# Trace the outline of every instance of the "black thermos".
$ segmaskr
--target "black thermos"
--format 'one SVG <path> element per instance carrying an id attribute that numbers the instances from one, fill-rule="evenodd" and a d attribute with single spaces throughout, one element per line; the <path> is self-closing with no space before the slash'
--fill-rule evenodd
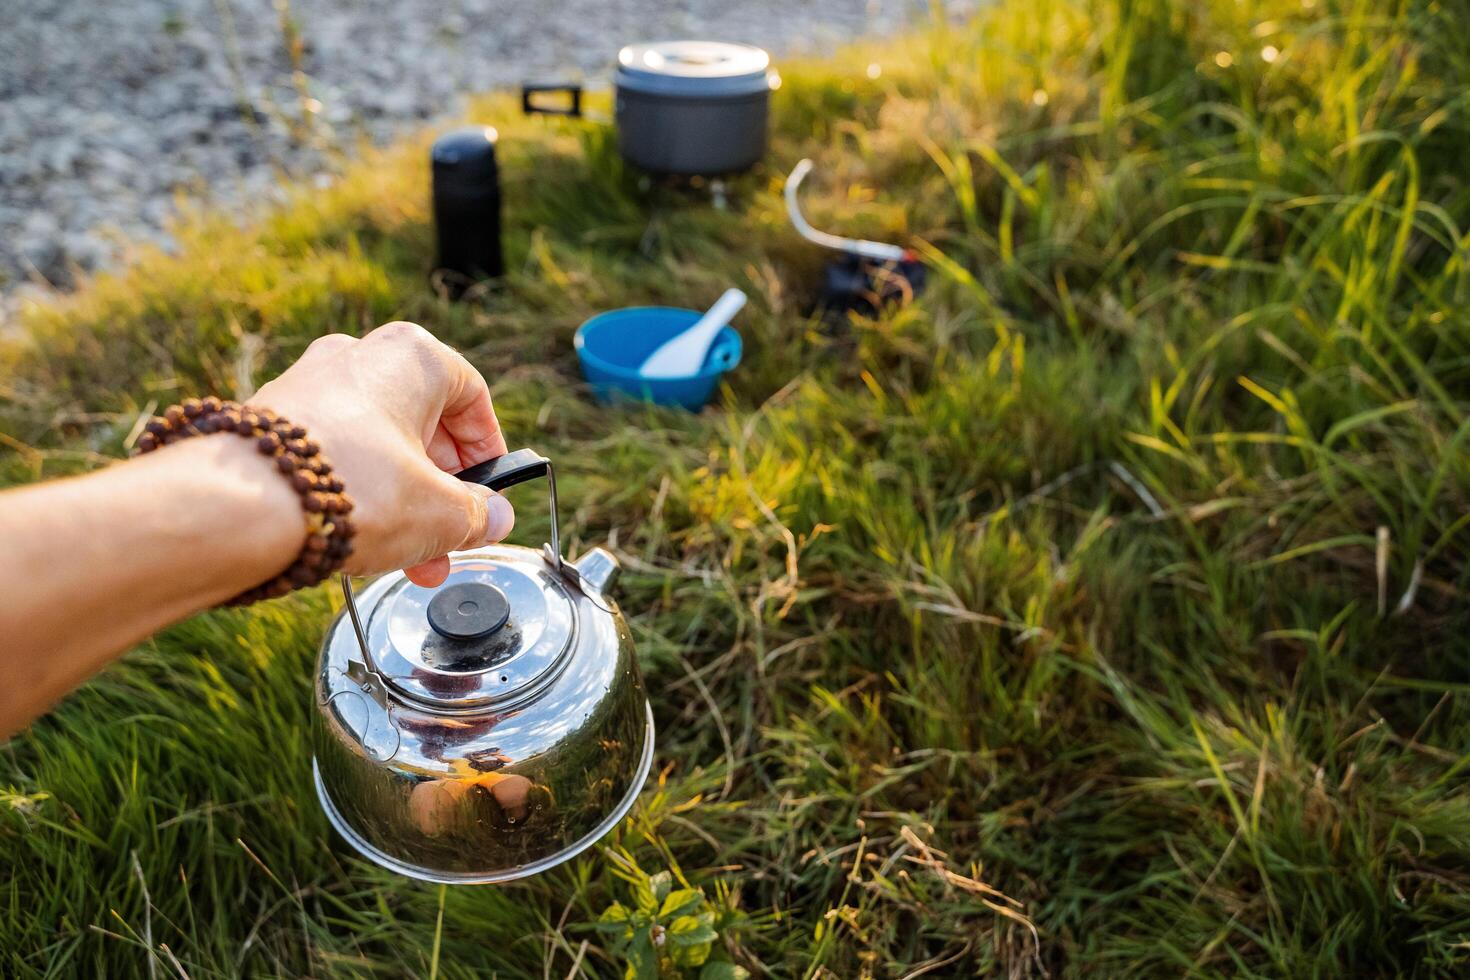
<path id="1" fill-rule="evenodd" d="M 448 133 L 435 142 L 431 151 L 433 208 L 437 239 L 437 268 L 453 273 L 445 280 L 456 297 L 469 282 L 489 277 L 500 277 L 504 271 L 501 244 L 501 205 L 496 154 L 497 132 L 491 127 L 471 127 Z"/>

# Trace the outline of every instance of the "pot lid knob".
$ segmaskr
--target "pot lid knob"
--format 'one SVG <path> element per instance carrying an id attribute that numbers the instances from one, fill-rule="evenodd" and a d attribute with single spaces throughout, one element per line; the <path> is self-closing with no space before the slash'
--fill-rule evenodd
<path id="1" fill-rule="evenodd" d="M 432 629 L 445 639 L 466 641 L 485 638 L 499 630 L 509 620 L 510 606 L 505 594 L 491 584 L 480 582 L 465 582 L 442 589 L 427 605 L 427 619 Z"/>

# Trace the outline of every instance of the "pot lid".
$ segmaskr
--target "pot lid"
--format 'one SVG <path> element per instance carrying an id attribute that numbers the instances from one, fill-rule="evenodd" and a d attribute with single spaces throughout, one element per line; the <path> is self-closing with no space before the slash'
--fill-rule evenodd
<path id="1" fill-rule="evenodd" d="M 770 57 L 765 50 L 751 45 L 712 41 L 685 40 L 643 43 L 626 46 L 620 50 L 616 84 L 623 89 L 647 93 L 677 96 L 737 96 L 766 92 L 771 86 Z"/>
<path id="2" fill-rule="evenodd" d="M 403 577 L 390 586 L 367 613 L 366 635 L 378 672 L 395 692 L 431 705 L 468 708 L 506 700 L 537 686 L 561 661 L 574 636 L 576 619 L 573 604 L 561 581 L 539 553 L 526 549 L 503 549 L 525 554 L 524 560 L 452 555 L 449 577 L 438 588 L 423 588 Z"/>

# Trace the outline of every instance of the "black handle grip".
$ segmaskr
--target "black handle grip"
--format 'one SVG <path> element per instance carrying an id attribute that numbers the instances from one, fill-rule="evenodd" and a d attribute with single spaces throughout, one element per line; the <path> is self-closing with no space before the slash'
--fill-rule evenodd
<path id="1" fill-rule="evenodd" d="M 456 474 L 458 479 L 482 485 L 497 491 L 547 475 L 550 461 L 531 449 L 520 449 L 470 467 Z"/>
<path id="2" fill-rule="evenodd" d="M 525 115 L 537 114 L 581 117 L 581 106 L 582 86 L 578 84 L 530 84 L 521 86 L 521 96 L 522 110 Z M 564 92 L 570 96 L 570 105 L 565 108 L 537 105 L 532 98 L 534 94 Z"/>

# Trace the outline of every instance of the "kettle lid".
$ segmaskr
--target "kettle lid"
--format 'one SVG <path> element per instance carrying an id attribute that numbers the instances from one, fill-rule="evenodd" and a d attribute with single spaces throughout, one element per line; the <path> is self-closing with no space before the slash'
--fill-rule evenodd
<path id="1" fill-rule="evenodd" d="M 570 647 L 576 628 L 576 609 L 562 579 L 539 552 L 521 548 L 497 548 L 493 557 L 481 551 L 451 555 L 451 570 L 445 582 L 436 588 L 422 588 L 400 575 L 366 612 L 366 639 L 378 672 L 394 692 L 428 705 L 453 708 L 469 708 L 507 701 L 533 688 L 555 670 Z"/>

